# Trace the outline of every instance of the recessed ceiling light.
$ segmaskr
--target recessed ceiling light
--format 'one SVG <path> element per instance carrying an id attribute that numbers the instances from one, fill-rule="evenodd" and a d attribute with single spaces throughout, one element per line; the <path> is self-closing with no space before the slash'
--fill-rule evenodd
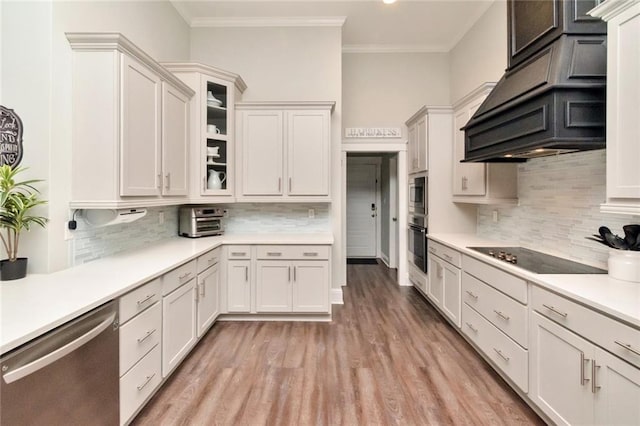
<path id="1" fill-rule="evenodd" d="M 504 157 L 507 158 L 511 158 L 514 156 L 511 154 L 505 154 Z"/>
<path id="2" fill-rule="evenodd" d="M 535 149 L 534 152 L 538 153 L 543 152 L 546 150 L 543 148 L 537 148 L 539 149 Z"/>
<path id="3" fill-rule="evenodd" d="M 386 4 L 391 4 L 396 2 L 396 0 L 383 0 L 383 3 Z"/>

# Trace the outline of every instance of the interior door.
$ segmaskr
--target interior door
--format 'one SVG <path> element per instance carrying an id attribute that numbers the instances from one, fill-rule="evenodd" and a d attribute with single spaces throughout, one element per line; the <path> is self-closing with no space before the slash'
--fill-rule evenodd
<path id="1" fill-rule="evenodd" d="M 352 164 L 347 167 L 347 257 L 376 257 L 376 243 L 377 239 L 376 220 L 376 164 Z"/>

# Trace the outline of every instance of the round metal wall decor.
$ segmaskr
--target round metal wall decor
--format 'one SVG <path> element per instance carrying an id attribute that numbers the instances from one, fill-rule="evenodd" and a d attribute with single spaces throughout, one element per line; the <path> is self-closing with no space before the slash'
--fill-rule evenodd
<path id="1" fill-rule="evenodd" d="M 23 125 L 21 120 L 17 114 L 12 110 L 0 105 L 0 166 L 7 164 L 13 168 L 20 164 L 23 154 L 22 135 L 23 137 Z"/>

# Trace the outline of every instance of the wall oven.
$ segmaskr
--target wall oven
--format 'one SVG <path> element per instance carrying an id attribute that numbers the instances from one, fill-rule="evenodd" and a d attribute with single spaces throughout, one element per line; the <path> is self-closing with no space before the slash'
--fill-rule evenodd
<path id="1" fill-rule="evenodd" d="M 426 216 L 428 215 L 427 200 L 427 175 L 418 175 L 409 179 L 409 215 L 419 215 Z"/>
<path id="2" fill-rule="evenodd" d="M 427 273 L 427 237 L 427 220 L 426 216 L 416 215 L 409 215 L 408 234 L 408 242 L 409 260 L 418 268 L 425 273 Z"/>

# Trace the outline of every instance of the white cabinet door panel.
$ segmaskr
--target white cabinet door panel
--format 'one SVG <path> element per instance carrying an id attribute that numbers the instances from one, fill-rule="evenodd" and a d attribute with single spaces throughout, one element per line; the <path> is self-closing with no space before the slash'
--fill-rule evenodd
<path id="1" fill-rule="evenodd" d="M 443 291 L 442 310 L 451 320 L 455 324 L 460 327 L 461 287 L 461 283 L 460 270 L 444 261 L 442 264 L 443 270 Z"/>
<path id="2" fill-rule="evenodd" d="M 429 276 L 428 295 L 432 302 L 438 307 L 442 307 L 444 279 L 444 268 L 441 261 L 434 256 L 430 254 L 428 256 L 428 272 Z"/>
<path id="3" fill-rule="evenodd" d="M 219 313 L 219 285 L 220 279 L 219 266 L 217 263 L 197 276 L 198 283 L 197 288 L 198 293 L 197 316 L 197 336 L 200 337 L 206 332 L 216 319 Z"/>
<path id="4" fill-rule="evenodd" d="M 293 275 L 293 290 L 292 294 L 293 302 L 293 312 L 328 312 L 330 307 L 329 300 L 329 269 L 327 261 L 299 261 L 293 263 L 294 270 Z"/>
<path id="5" fill-rule="evenodd" d="M 162 191 L 163 195 L 177 196 L 188 195 L 188 170 L 187 166 L 189 135 L 188 129 L 189 111 L 189 98 L 166 82 L 162 82 L 162 166 L 163 174 Z"/>
<path id="6" fill-rule="evenodd" d="M 193 279 L 163 298 L 162 338 L 162 369 L 163 377 L 167 376 L 180 362 L 188 353 L 196 341 L 196 280 Z"/>
<path id="7" fill-rule="evenodd" d="M 256 265 L 256 312 L 290 312 L 292 305 L 292 290 L 291 290 L 293 279 L 292 275 L 293 269 L 290 262 L 282 261 L 258 261 Z"/>
<path id="8" fill-rule="evenodd" d="M 329 195 L 330 178 L 329 174 L 330 138 L 329 111 L 286 111 L 287 131 L 288 160 L 287 164 L 288 170 L 288 195 Z"/>
<path id="9" fill-rule="evenodd" d="M 267 110 L 263 111 L 252 111 L 242 111 L 242 194 L 247 195 L 283 195 L 283 180 L 283 115 L 282 111 Z"/>
<path id="10" fill-rule="evenodd" d="M 596 386 L 594 394 L 595 402 L 595 424 L 610 425 L 640 425 L 640 369 L 634 367 L 603 350 L 597 348 L 595 358 L 597 367 L 595 372 Z"/>
<path id="11" fill-rule="evenodd" d="M 484 195 L 486 192 L 486 165 L 483 163 L 459 163 L 465 157 L 465 138 L 464 131 L 460 130 L 469 120 L 484 100 L 485 95 L 471 104 L 454 113 L 454 156 L 453 179 L 453 195 Z"/>
<path id="12" fill-rule="evenodd" d="M 227 312 L 240 312 L 247 313 L 251 311 L 251 260 L 234 260 L 228 262 L 227 271 Z"/>
<path id="13" fill-rule="evenodd" d="M 160 154 L 161 80 L 157 75 L 132 58 L 122 55 L 121 124 L 120 169 L 120 196 L 143 196 L 160 194 Z M 100 161 L 99 157 L 93 161 Z"/>

